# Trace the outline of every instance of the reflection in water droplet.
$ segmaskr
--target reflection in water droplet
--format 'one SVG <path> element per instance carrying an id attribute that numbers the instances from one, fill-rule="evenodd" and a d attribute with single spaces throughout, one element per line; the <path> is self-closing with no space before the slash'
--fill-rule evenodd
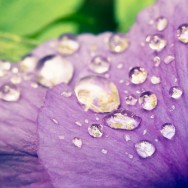
<path id="1" fill-rule="evenodd" d="M 125 101 L 127 105 L 132 105 L 132 106 L 136 104 L 137 102 L 137 100 L 135 96 L 131 95 L 125 97 Z"/>
<path id="2" fill-rule="evenodd" d="M 122 34 L 112 34 L 111 37 L 110 37 L 108 42 L 109 48 L 112 52 L 116 53 L 120 53 L 126 50 L 129 46 L 129 40 Z"/>
<path id="3" fill-rule="evenodd" d="M 91 63 L 89 65 L 90 70 L 91 70 L 96 73 L 103 74 L 101 73 L 106 73 L 108 70 L 109 72 L 110 66 L 108 59 L 102 56 L 95 56 L 91 61 Z"/>
<path id="4" fill-rule="evenodd" d="M 156 27 L 158 31 L 162 31 L 166 28 L 168 24 L 168 20 L 164 17 L 160 17 L 156 19 Z"/>
<path id="5" fill-rule="evenodd" d="M 164 63 L 167 64 L 172 63 L 170 62 L 174 61 L 175 57 L 171 55 L 169 55 L 164 58 Z"/>
<path id="6" fill-rule="evenodd" d="M 74 35 L 70 34 L 63 34 L 63 35 L 59 37 L 58 44 L 57 48 L 59 53 L 61 53 L 63 55 L 69 55 L 73 54 L 80 48 L 80 44 L 78 43 L 77 39 Z"/>
<path id="7" fill-rule="evenodd" d="M 80 103 L 85 105 L 86 110 L 90 109 L 91 110 L 95 112 L 110 112 L 117 109 L 118 108 L 120 104 L 119 93 L 115 84 L 105 78 L 98 76 L 89 76 L 81 79 L 76 85 L 74 90 L 77 98 Z"/>
<path id="8" fill-rule="evenodd" d="M 154 76 L 152 76 L 151 79 L 151 83 L 154 84 L 159 84 L 161 82 L 160 77 Z"/>
<path id="9" fill-rule="evenodd" d="M 90 135 L 91 136 L 97 138 L 102 137 L 103 133 L 103 126 L 99 124 L 93 124 L 88 127 L 88 131 Z"/>
<path id="10" fill-rule="evenodd" d="M 163 136 L 164 137 L 170 140 L 175 136 L 175 131 L 176 133 L 175 126 L 173 124 L 169 123 L 166 123 L 162 126 L 161 133 Z"/>
<path id="11" fill-rule="evenodd" d="M 139 99 L 139 103 L 142 107 L 144 109 L 149 111 L 154 109 L 155 107 L 156 109 L 157 103 L 157 98 L 155 94 L 149 91 L 145 91 L 147 92 L 143 92 L 140 96 Z"/>
<path id="12" fill-rule="evenodd" d="M 153 144 L 152 144 L 148 141 L 141 141 L 137 143 L 136 142 L 135 147 L 136 151 L 141 158 L 147 158 L 152 156 L 155 152 L 155 148 Z"/>
<path id="13" fill-rule="evenodd" d="M 170 88 L 169 93 L 170 97 L 174 99 L 178 99 L 181 98 L 182 94 L 183 94 L 183 90 L 179 87 L 178 86 L 174 86 Z"/>
<path id="14" fill-rule="evenodd" d="M 183 43 L 187 44 L 188 42 L 188 24 L 183 24 L 179 26 L 177 30 L 177 36 L 178 40 L 182 42 Z"/>
<path id="15" fill-rule="evenodd" d="M 110 127 L 116 129 L 133 130 L 137 128 L 139 126 L 140 126 L 142 119 L 138 116 L 134 115 L 132 112 L 125 110 L 118 110 L 112 113 L 113 114 L 107 115 L 104 119 L 105 123 Z"/>
<path id="16" fill-rule="evenodd" d="M 80 138 L 76 137 L 72 140 L 72 142 L 76 147 L 81 148 L 83 143 L 82 144 L 82 140 Z"/>
<path id="17" fill-rule="evenodd" d="M 8 83 L 9 84 L 5 84 L 0 87 L 0 99 L 1 99 L 8 102 L 14 102 L 19 100 L 21 93 L 19 89 L 16 85 Z"/>
<path id="18" fill-rule="evenodd" d="M 48 87 L 52 87 L 60 83 L 64 83 L 68 84 L 72 78 L 74 70 L 72 63 L 65 59 L 60 56 L 48 56 L 40 60 L 38 67 L 38 82 L 42 85 Z"/>
<path id="19" fill-rule="evenodd" d="M 35 69 L 37 65 L 38 61 L 38 59 L 32 55 L 30 54 L 28 55 L 24 57 L 23 57 L 19 63 L 20 69 L 25 72 L 33 72 Z"/>
<path id="20" fill-rule="evenodd" d="M 165 48 L 167 44 L 167 42 L 161 35 L 157 34 L 153 35 L 152 35 L 149 42 L 149 46 L 151 49 L 156 51 L 159 52 Z"/>
<path id="21" fill-rule="evenodd" d="M 136 67 L 132 68 L 129 72 L 129 76 L 131 83 L 136 84 L 140 84 L 144 83 L 147 78 L 147 72 L 144 68 L 140 67 Z"/>

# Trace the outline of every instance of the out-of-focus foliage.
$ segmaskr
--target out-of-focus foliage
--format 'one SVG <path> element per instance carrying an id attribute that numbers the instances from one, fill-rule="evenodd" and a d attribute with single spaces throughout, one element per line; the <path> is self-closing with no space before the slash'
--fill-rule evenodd
<path id="1" fill-rule="evenodd" d="M 126 32 L 134 22 L 137 13 L 143 8 L 153 3 L 155 0 L 54 0 L 0 0 L 0 58 L 4 58 L 16 61 L 22 56 L 33 48 L 36 44 L 52 38 L 57 37 L 63 33 L 69 32 L 75 34 L 85 33 L 87 32 L 96 34 L 107 31 L 118 32 Z"/>

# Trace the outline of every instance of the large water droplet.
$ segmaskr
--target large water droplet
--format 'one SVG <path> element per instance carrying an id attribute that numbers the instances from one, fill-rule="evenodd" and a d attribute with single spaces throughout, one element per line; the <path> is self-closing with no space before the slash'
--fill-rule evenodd
<path id="1" fill-rule="evenodd" d="M 80 44 L 78 43 L 77 39 L 74 35 L 70 34 L 63 34 L 63 35 L 59 37 L 58 44 L 58 52 L 62 54 L 63 55 L 70 55 L 74 53 L 80 48 Z"/>
<path id="2" fill-rule="evenodd" d="M 161 35 L 157 34 L 153 35 L 150 37 L 149 43 L 149 46 L 151 49 L 156 51 L 159 52 L 165 48 L 167 44 L 167 42 Z"/>
<path id="3" fill-rule="evenodd" d="M 76 147 L 81 148 L 83 143 L 82 144 L 82 140 L 80 138 L 76 137 L 74 138 L 73 138 L 72 142 Z"/>
<path id="4" fill-rule="evenodd" d="M 86 110 L 90 109 L 91 110 L 95 112 L 110 112 L 117 109 L 120 104 L 119 93 L 115 84 L 105 78 L 98 76 L 89 76 L 81 79 L 76 85 L 74 90 L 77 98 L 80 103 L 85 105 Z"/>
<path id="5" fill-rule="evenodd" d="M 97 136 L 97 138 L 102 137 L 103 133 L 103 126 L 99 124 L 93 124 L 88 127 L 88 131 L 90 135 L 91 136 L 96 138 Z"/>
<path id="6" fill-rule="evenodd" d="M 187 44 L 188 42 L 188 24 L 183 24 L 179 26 L 177 30 L 177 34 L 178 40 L 182 42 L 183 43 Z"/>
<path id="7" fill-rule="evenodd" d="M 110 65 L 108 59 L 102 56 L 95 56 L 91 61 L 91 63 L 89 65 L 90 70 L 94 71 L 93 72 L 101 74 L 106 72 L 110 69 Z"/>
<path id="8" fill-rule="evenodd" d="M 14 102 L 19 100 L 21 93 L 19 89 L 16 85 L 8 83 L 3 85 L 0 88 L 0 99 L 1 99 L 8 102 Z"/>
<path id="9" fill-rule="evenodd" d="M 132 68 L 129 72 L 129 76 L 131 83 L 136 84 L 140 84 L 144 83 L 147 78 L 147 72 L 144 68 L 140 67 L 136 67 Z"/>
<path id="10" fill-rule="evenodd" d="M 176 130 L 174 125 L 170 123 L 166 123 L 162 126 L 161 133 L 163 136 L 164 137 L 170 140 L 175 136 L 175 134 Z"/>
<path id="11" fill-rule="evenodd" d="M 113 114 L 107 115 L 104 119 L 105 123 L 110 127 L 116 129 L 133 130 L 137 128 L 140 124 L 142 120 L 139 116 L 137 116 L 131 112 L 126 110 L 118 110 L 112 113 Z"/>
<path id="12" fill-rule="evenodd" d="M 158 31 L 162 31 L 166 28 L 168 24 L 168 20 L 164 17 L 160 17 L 156 19 L 156 27 Z"/>
<path id="13" fill-rule="evenodd" d="M 110 37 L 108 42 L 109 48 L 112 52 L 116 53 L 120 53 L 126 50 L 129 46 L 129 42 L 128 40 L 124 35 L 120 34 L 112 34 L 111 37 Z"/>
<path id="14" fill-rule="evenodd" d="M 48 56 L 44 58 L 39 62 L 38 81 L 41 85 L 48 87 L 51 87 L 60 83 L 64 83 L 68 84 L 72 78 L 74 70 L 73 66 L 71 62 L 65 59 L 60 56 Z"/>
<path id="15" fill-rule="evenodd" d="M 156 109 L 157 103 L 157 98 L 155 94 L 149 91 L 145 91 L 147 92 L 143 92 L 140 96 L 139 99 L 139 103 L 142 107 L 144 109 L 149 111 L 154 109 L 155 107 Z"/>
<path id="16" fill-rule="evenodd" d="M 155 152 L 155 148 L 153 144 L 152 144 L 148 141 L 141 141 L 137 143 L 136 142 L 135 147 L 136 151 L 141 158 L 147 158 L 152 156 Z"/>
<path id="17" fill-rule="evenodd" d="M 169 93 L 170 97 L 174 99 L 178 99 L 181 98 L 182 94 L 183 94 L 183 90 L 179 87 L 178 86 L 174 86 L 170 88 Z"/>

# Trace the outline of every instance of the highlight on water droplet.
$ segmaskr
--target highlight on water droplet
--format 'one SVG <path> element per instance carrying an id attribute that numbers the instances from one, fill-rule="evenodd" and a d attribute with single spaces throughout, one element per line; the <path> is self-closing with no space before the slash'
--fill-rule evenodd
<path id="1" fill-rule="evenodd" d="M 140 126 L 142 119 L 138 116 L 137 116 L 133 113 L 129 111 L 121 109 L 119 109 L 110 114 L 106 116 L 105 116 L 104 120 L 105 124 L 106 124 L 110 127 L 114 129 L 133 130 Z"/>
<path id="2" fill-rule="evenodd" d="M 164 125 L 163 123 L 161 130 L 160 131 L 163 137 L 164 137 L 170 140 L 175 136 L 176 130 L 174 125 L 170 123 L 165 123 Z"/>
<path id="3" fill-rule="evenodd" d="M 76 147 L 81 148 L 83 143 L 82 144 L 82 140 L 80 138 L 76 137 L 74 137 L 72 141 L 72 142 Z"/>
<path id="4" fill-rule="evenodd" d="M 88 129 L 89 135 L 95 138 L 99 138 L 102 137 L 103 133 L 103 126 L 99 124 L 93 124 L 89 126 Z"/>
<path id="5" fill-rule="evenodd" d="M 147 72 L 144 68 L 140 67 L 133 67 L 129 72 L 129 76 L 131 83 L 136 84 L 141 84 L 145 82 L 147 78 Z"/>
<path id="6" fill-rule="evenodd" d="M 138 155 L 142 158 L 147 158 L 153 156 L 153 155 L 155 152 L 155 146 L 151 143 L 148 141 L 144 140 L 142 141 L 141 141 L 135 144 L 135 148 Z"/>
<path id="7" fill-rule="evenodd" d="M 183 24 L 179 26 L 177 30 L 177 37 L 179 41 L 185 44 L 187 44 L 188 42 L 188 24 Z"/>
<path id="8" fill-rule="evenodd" d="M 156 108 L 157 104 L 157 96 L 153 93 L 149 91 L 146 91 L 142 93 L 139 98 L 139 103 L 143 109 L 148 110 L 146 111 L 150 111 Z"/>
<path id="9" fill-rule="evenodd" d="M 174 99 L 180 99 L 183 93 L 183 89 L 178 86 L 174 86 L 170 88 L 169 93 L 170 97 Z"/>
<path id="10" fill-rule="evenodd" d="M 82 78 L 75 86 L 74 91 L 79 102 L 85 106 L 85 110 L 89 110 L 89 109 L 95 112 L 101 113 L 106 112 L 110 112 L 117 109 L 119 107 L 120 103 L 119 93 L 117 88 L 115 84 L 109 80 L 103 77 L 97 76 L 89 76 Z"/>
<path id="11" fill-rule="evenodd" d="M 168 23 L 168 22 L 167 18 L 160 16 L 162 17 L 159 17 L 157 18 L 155 23 L 156 27 L 156 28 L 158 31 L 162 31 L 167 27 Z"/>

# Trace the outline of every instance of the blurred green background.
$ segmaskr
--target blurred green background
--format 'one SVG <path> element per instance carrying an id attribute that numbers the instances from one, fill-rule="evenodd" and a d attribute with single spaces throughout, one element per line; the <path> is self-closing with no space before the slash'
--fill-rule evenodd
<path id="1" fill-rule="evenodd" d="M 131 26 L 135 21 L 137 13 L 142 9 L 154 3 L 155 0 L 0 0 L 0 58 L 14 61 L 18 61 L 20 57 L 27 53 L 38 44 L 51 38 L 55 38 L 64 33 L 69 32 L 75 34 L 85 33 L 87 32 L 96 34 L 107 31 L 118 32 L 127 32 Z"/>

